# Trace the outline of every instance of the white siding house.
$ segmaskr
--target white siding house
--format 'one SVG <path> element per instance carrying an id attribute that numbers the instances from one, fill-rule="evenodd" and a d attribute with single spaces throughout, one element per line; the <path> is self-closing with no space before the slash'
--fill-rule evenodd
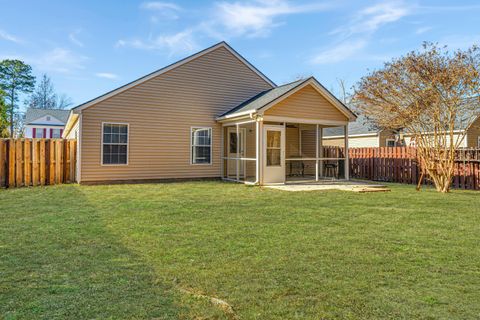
<path id="1" fill-rule="evenodd" d="M 25 115 L 25 138 L 61 138 L 70 110 L 44 109 L 28 109 Z"/>

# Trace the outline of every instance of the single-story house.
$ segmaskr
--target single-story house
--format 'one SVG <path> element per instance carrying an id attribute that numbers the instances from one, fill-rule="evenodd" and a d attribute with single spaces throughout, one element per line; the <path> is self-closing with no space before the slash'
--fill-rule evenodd
<path id="1" fill-rule="evenodd" d="M 396 131 L 390 130 L 384 130 L 376 128 L 362 116 L 358 116 L 357 121 L 349 123 L 348 132 L 349 148 L 367 147 L 393 147 L 402 145 L 402 144 Z M 323 131 L 324 145 L 329 146 L 339 146 L 343 145 L 344 136 L 344 132 L 343 128 L 337 128 L 325 128 Z"/>
<path id="2" fill-rule="evenodd" d="M 355 122 L 350 122 L 348 130 L 349 148 L 370 147 L 384 147 L 407 146 L 415 146 L 412 136 L 399 130 L 398 131 L 381 129 L 377 129 L 362 116 L 360 115 Z M 463 129 L 459 124 L 454 132 L 454 141 L 458 141 L 465 130 L 467 134 L 460 144 L 460 148 L 480 148 L 480 116 L 467 129 Z M 338 127 L 334 128 L 327 128 L 323 129 L 323 146 L 338 146 L 343 145 L 344 136 L 344 132 L 343 128 Z M 449 141 L 449 137 L 447 137 L 447 142 Z"/>
<path id="3" fill-rule="evenodd" d="M 454 131 L 453 141 L 459 141 L 463 135 L 465 137 L 460 141 L 459 148 L 480 148 L 480 115 L 467 129 L 459 123 L 455 124 Z M 402 135 L 402 139 L 404 143 L 404 145 L 409 146 L 415 146 L 415 142 L 411 135 L 406 133 Z M 447 143 L 449 143 L 450 139 L 448 136 L 446 139 Z"/>
<path id="4" fill-rule="evenodd" d="M 64 130 L 65 125 L 70 114 L 70 110 L 50 109 L 38 109 L 28 108 L 25 114 L 25 138 L 61 138 Z"/>
<path id="5" fill-rule="evenodd" d="M 318 180 L 324 177 L 342 179 L 348 179 L 348 155 L 340 150 L 334 151 L 322 147 L 321 130 L 328 127 L 342 127 L 347 130 L 348 123 L 356 119 L 355 114 L 334 96 L 313 77 L 278 86 L 227 44 L 222 42 L 71 109 L 63 137 L 70 138 L 78 137 L 78 155 L 77 178 L 80 183 L 108 183 L 122 181 L 136 181 L 205 178 L 218 178 L 251 184 L 270 184 L 283 183 L 296 179 Z M 348 138 L 344 138 L 344 146 L 348 146 Z"/>

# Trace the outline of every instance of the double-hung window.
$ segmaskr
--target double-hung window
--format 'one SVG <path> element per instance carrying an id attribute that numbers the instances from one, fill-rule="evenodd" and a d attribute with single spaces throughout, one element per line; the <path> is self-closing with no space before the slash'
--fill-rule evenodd
<path id="1" fill-rule="evenodd" d="M 103 123 L 102 132 L 103 137 L 102 144 L 102 164 L 107 165 L 122 165 L 128 163 L 128 132 L 129 128 L 128 124 L 114 123 Z"/>
<path id="2" fill-rule="evenodd" d="M 212 128 L 203 128 L 195 127 L 191 129 L 191 164 L 211 164 L 212 142 Z"/>
<path id="3" fill-rule="evenodd" d="M 34 138 L 46 138 L 44 133 L 45 133 L 46 130 L 43 128 L 35 128 L 35 134 Z"/>
<path id="4" fill-rule="evenodd" d="M 61 130 L 59 129 L 52 129 L 51 132 L 51 138 L 61 138 Z"/>

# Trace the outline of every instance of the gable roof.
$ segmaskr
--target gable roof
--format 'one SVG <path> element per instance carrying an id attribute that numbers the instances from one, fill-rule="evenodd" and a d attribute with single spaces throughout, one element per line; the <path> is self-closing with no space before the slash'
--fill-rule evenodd
<path id="1" fill-rule="evenodd" d="M 70 111 L 71 110 L 51 109 L 36 109 L 30 108 L 26 111 L 25 118 L 25 124 L 28 124 L 36 120 L 45 116 L 49 116 L 53 117 L 62 122 L 65 123 L 67 122 Z"/>
<path id="2" fill-rule="evenodd" d="M 302 79 L 267 90 L 264 91 L 244 102 L 230 110 L 219 116 L 222 117 L 231 114 L 242 113 L 250 111 L 256 111 L 289 91 L 294 88 L 301 83 L 306 80 Z"/>
<path id="3" fill-rule="evenodd" d="M 356 115 L 346 106 L 341 102 L 330 92 L 317 81 L 313 76 L 309 78 L 299 80 L 289 83 L 264 91 L 239 105 L 219 116 L 216 120 L 220 120 L 254 112 L 265 111 L 276 103 L 286 98 L 301 89 L 307 85 L 311 85 L 336 107 L 350 119 L 355 119 Z"/>
<path id="4" fill-rule="evenodd" d="M 373 126 L 364 116 L 360 115 L 355 122 L 350 122 L 348 126 L 348 130 L 349 136 L 358 135 L 371 135 L 378 134 L 381 130 L 373 127 Z M 332 127 L 323 129 L 323 137 L 330 137 L 343 136 L 344 132 L 343 127 Z"/>
<path id="5" fill-rule="evenodd" d="M 102 95 L 77 106 L 71 109 L 75 112 L 82 110 L 120 93 L 160 75 L 200 57 L 217 49 L 222 48 L 226 49 L 267 83 L 273 87 L 276 87 L 276 84 L 255 67 L 231 47 L 224 41 L 223 41 L 212 46 L 176 62 L 153 72 Z"/>

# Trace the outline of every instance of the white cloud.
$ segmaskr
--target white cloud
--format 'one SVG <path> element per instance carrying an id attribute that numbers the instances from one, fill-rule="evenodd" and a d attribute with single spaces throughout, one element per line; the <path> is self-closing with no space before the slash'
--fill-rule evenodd
<path id="1" fill-rule="evenodd" d="M 404 4 L 403 2 L 394 1 L 392 2 L 385 2 L 379 3 L 361 10 L 353 17 L 352 22 L 346 26 L 338 28 L 331 32 L 331 34 L 339 34 L 347 37 L 356 34 L 370 34 L 378 30 L 382 26 L 389 23 L 395 22 L 412 13 L 412 8 Z"/>
<path id="2" fill-rule="evenodd" d="M 433 29 L 431 28 L 433 27 L 423 27 L 419 28 L 414 32 L 419 35 L 427 32 Z"/>
<path id="3" fill-rule="evenodd" d="M 0 30 L 0 39 L 1 39 L 12 42 L 17 43 L 22 43 L 22 40 L 21 40 L 17 37 L 3 30 Z"/>
<path id="4" fill-rule="evenodd" d="M 173 3 L 165 2 L 151 1 L 153 2 L 145 2 L 141 4 L 141 8 L 149 10 L 162 10 L 166 9 L 177 10 L 177 11 L 181 9 L 179 6 Z"/>
<path id="5" fill-rule="evenodd" d="M 104 72 L 99 72 L 101 73 L 97 73 L 94 75 L 100 78 L 104 78 L 107 79 L 114 80 L 118 79 L 118 75 L 112 73 Z"/>
<path id="6" fill-rule="evenodd" d="M 407 5 L 400 1 L 385 1 L 365 8 L 359 11 L 352 17 L 350 22 L 346 25 L 333 30 L 330 34 L 336 37 L 336 44 L 326 49 L 314 56 L 311 60 L 312 63 L 317 64 L 334 63 L 342 61 L 352 57 L 358 54 L 368 46 L 374 33 L 387 24 L 396 22 L 404 17 L 413 13 L 413 7 Z"/>
<path id="7" fill-rule="evenodd" d="M 75 53 L 67 49 L 61 48 L 56 48 L 42 55 L 38 58 L 32 60 L 32 64 L 36 65 L 40 69 L 46 71 L 52 71 L 62 73 L 70 73 L 76 70 L 84 69 L 84 62 L 89 58 Z"/>
<path id="8" fill-rule="evenodd" d="M 282 24 L 276 20 L 278 16 L 325 10 L 330 5 L 320 4 L 301 5 L 293 4 L 286 0 L 257 0 L 252 2 L 223 2 L 217 3 L 215 15 L 216 22 L 227 28 L 229 32 L 231 32 L 238 36 L 246 34 L 250 36 L 265 36 L 275 27 Z"/>
<path id="9" fill-rule="evenodd" d="M 172 20 L 178 19 L 177 11 L 181 11 L 181 7 L 175 4 L 176 3 L 166 2 L 153 1 L 151 2 L 145 2 L 141 4 L 140 8 L 152 12 L 152 16 L 150 18 L 151 23 L 156 23 L 163 19 L 167 19 Z"/>
<path id="10" fill-rule="evenodd" d="M 78 29 L 72 32 L 68 35 L 70 41 L 74 44 L 80 47 L 82 47 L 84 46 L 83 42 L 82 42 L 78 39 L 78 35 L 81 33 L 81 29 Z"/>
<path id="11" fill-rule="evenodd" d="M 313 58 L 311 62 L 315 64 L 323 64 L 334 63 L 339 62 L 352 57 L 357 54 L 363 49 L 367 46 L 368 42 L 366 39 L 359 39 L 355 41 L 348 41 L 342 42 L 337 45 L 327 49 L 318 54 Z"/>
<path id="12" fill-rule="evenodd" d="M 119 40 L 116 45 L 116 47 L 130 47 L 139 49 L 152 50 L 166 50 L 169 55 L 175 55 L 187 53 L 191 53 L 197 50 L 199 46 L 196 42 L 193 35 L 193 30 L 189 29 L 174 34 L 168 35 L 161 35 L 146 41 L 138 39 L 128 40 Z"/>

